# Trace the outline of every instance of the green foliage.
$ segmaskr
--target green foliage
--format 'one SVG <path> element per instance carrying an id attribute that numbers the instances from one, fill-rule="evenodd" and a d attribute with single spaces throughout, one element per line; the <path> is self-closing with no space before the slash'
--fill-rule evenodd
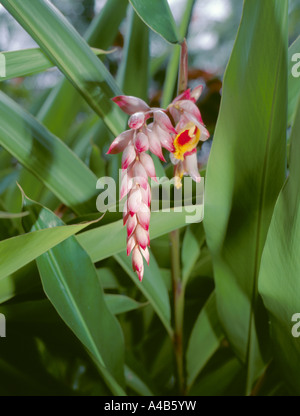
<path id="1" fill-rule="evenodd" d="M 123 93 L 137 96 L 154 106 L 167 106 L 175 96 L 181 45 L 184 36 L 189 41 L 190 23 L 199 2 L 186 0 L 178 27 L 166 0 L 108 0 L 98 14 L 93 16 L 86 2 L 79 1 L 83 15 L 67 19 L 51 1 L 2 0 L 3 6 L 39 46 L 35 48 L 5 52 L 7 76 L 0 78 L 0 313 L 6 316 L 8 337 L 0 339 L 0 395 L 141 396 L 169 395 L 300 395 L 297 321 L 299 292 L 300 202 L 299 176 L 300 82 L 292 73 L 294 55 L 300 53 L 299 38 L 288 48 L 288 32 L 294 41 L 296 6 L 294 1 L 292 25 L 288 25 L 288 0 L 245 0 L 242 19 L 223 82 L 216 75 L 196 66 L 202 50 L 193 54 L 189 81 L 207 83 L 199 107 L 213 137 L 212 151 L 205 176 L 205 223 L 187 223 L 191 206 L 180 212 L 152 212 L 150 226 L 151 249 L 149 266 L 145 265 L 143 283 L 139 281 L 126 254 L 126 234 L 118 204 L 113 203 L 103 217 L 97 210 L 97 178 L 108 176 L 118 179 L 120 159 L 106 154 L 110 143 L 126 126 L 126 117 L 110 99 Z M 219 39 L 231 42 L 233 17 L 243 0 L 234 0 L 235 10 L 227 21 L 219 24 Z M 167 164 L 154 157 L 157 175 L 172 177 L 172 167 L 166 154 Z M 291 127 L 290 163 L 287 170 L 287 131 Z M 64 2 L 66 9 L 75 7 L 73 2 Z M 221 85 L 222 101 L 219 107 Z"/>
<path id="2" fill-rule="evenodd" d="M 129 0 L 132 5 L 137 13 L 144 22 L 153 30 L 159 34 L 169 42 L 172 43 L 178 43 L 183 40 L 179 36 L 175 21 L 170 10 L 167 0 L 153 0 L 150 2 L 146 0 Z"/>
<path id="3" fill-rule="evenodd" d="M 295 77 L 293 69 L 296 64 L 299 60 L 299 57 L 295 63 L 294 55 L 299 54 L 300 46 L 300 35 L 295 42 L 290 46 L 289 51 L 288 59 L 289 65 L 288 90 L 288 125 L 292 125 L 296 112 L 297 102 L 300 92 L 300 88 L 299 77 Z M 299 73 L 299 68 L 297 72 Z"/>
<path id="4" fill-rule="evenodd" d="M 31 75 L 48 70 L 54 66 L 53 64 L 41 50 L 37 48 L 33 49 L 23 50 L 11 52 L 2 53 L 6 61 L 6 76 L 0 78 L 0 81 L 4 81 L 9 79 Z M 99 55 L 109 53 L 102 50 L 94 49 L 94 54 Z"/>
<path id="5" fill-rule="evenodd" d="M 206 213 L 204 221 L 208 245 L 213 255 L 218 309 L 221 321 L 228 337 L 240 359 L 244 361 L 248 369 L 246 390 L 250 393 L 255 379 L 262 374 L 264 364 L 269 360 L 267 322 L 257 291 L 260 261 L 275 203 L 285 178 L 286 149 L 287 67 L 287 1 L 280 1 L 263 2 L 255 0 L 245 2 L 242 21 L 232 55 L 225 74 L 222 103 L 206 177 Z"/>
<path id="6" fill-rule="evenodd" d="M 291 330 L 298 320 L 292 320 L 293 316 L 298 313 L 299 273 L 300 269 L 299 236 L 300 228 L 299 224 L 300 196 L 299 178 L 300 172 L 298 158 L 300 147 L 299 133 L 300 123 L 300 99 L 299 101 L 291 139 L 291 151 L 290 174 L 278 198 L 275 208 L 264 250 L 260 272 L 259 289 L 270 317 L 271 323 L 271 331 L 277 358 L 293 390 L 298 394 L 300 393 L 299 372 L 299 340 Z"/>

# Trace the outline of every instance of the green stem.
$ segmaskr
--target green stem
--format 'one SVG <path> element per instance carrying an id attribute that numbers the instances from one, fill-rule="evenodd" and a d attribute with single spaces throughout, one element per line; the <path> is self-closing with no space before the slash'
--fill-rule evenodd
<path id="1" fill-rule="evenodd" d="M 184 291 L 182 285 L 181 278 L 180 255 L 180 245 L 179 230 L 176 230 L 170 233 L 171 251 L 172 275 L 173 294 L 174 316 L 174 325 L 175 327 L 173 340 L 176 360 L 178 379 L 179 390 L 182 395 L 185 390 L 185 381 L 183 357 L 183 329 L 184 307 Z"/>
<path id="2" fill-rule="evenodd" d="M 182 283 L 180 259 L 180 235 L 178 229 L 170 233 L 171 249 L 172 278 L 173 292 L 174 318 L 174 336 L 173 340 L 176 360 L 178 378 L 178 382 L 180 394 L 184 395 L 186 386 L 185 383 L 184 360 L 183 355 L 183 331 L 184 309 L 185 288 Z M 181 45 L 181 50 L 178 83 L 178 95 L 186 90 L 188 83 L 188 52 L 185 38 Z"/>

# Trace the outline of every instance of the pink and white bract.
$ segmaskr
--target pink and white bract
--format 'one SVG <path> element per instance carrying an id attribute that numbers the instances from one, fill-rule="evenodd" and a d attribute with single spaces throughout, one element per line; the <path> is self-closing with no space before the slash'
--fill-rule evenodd
<path id="1" fill-rule="evenodd" d="M 107 153 L 112 154 L 123 152 L 122 161 L 121 199 L 127 196 L 123 216 L 124 222 L 127 226 L 127 255 L 132 254 L 132 267 L 142 282 L 144 271 L 143 257 L 149 265 L 149 251 L 150 241 L 149 232 L 151 193 L 148 181 L 149 177 L 157 180 L 153 161 L 147 150 L 157 156 L 164 162 L 163 148 L 170 152 L 170 160 L 174 165 L 175 187 L 181 187 L 181 180 L 184 174 L 190 175 L 196 182 L 201 180 L 197 164 L 197 146 L 200 141 L 206 141 L 210 136 L 203 123 L 201 115 L 196 103 L 202 92 L 202 85 L 192 91 L 188 89 L 173 100 L 166 110 L 159 108 L 150 108 L 142 99 L 131 96 L 122 96 L 114 97 L 113 100 L 126 114 L 130 115 L 128 123 L 130 129 L 120 134 L 112 143 Z"/>

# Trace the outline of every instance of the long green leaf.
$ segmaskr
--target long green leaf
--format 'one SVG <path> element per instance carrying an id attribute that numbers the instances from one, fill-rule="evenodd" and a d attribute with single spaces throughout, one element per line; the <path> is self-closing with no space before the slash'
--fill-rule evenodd
<path id="1" fill-rule="evenodd" d="M 37 115 L 37 119 L 55 135 L 66 142 L 69 135 L 69 131 L 78 112 L 83 104 L 83 99 L 79 93 L 65 77 L 50 93 Z M 86 40 L 92 47 L 106 49 L 112 46 L 113 41 L 117 35 L 119 26 L 125 15 L 128 4 L 128 0 L 111 0 L 104 5 L 98 15 L 94 19 L 84 36 Z M 21 183 L 26 189 L 26 183 L 31 183 L 33 177 L 31 173 L 27 171 L 22 174 L 22 179 Z M 39 201 L 46 201 L 47 206 L 51 206 L 48 201 L 51 198 L 51 205 L 53 197 L 48 197 L 49 192 L 45 191 L 43 197 L 38 198 Z M 35 184 L 35 193 L 43 189 L 43 183 Z M 103 124 L 102 120 L 98 120 L 98 124 Z M 86 148 L 86 143 L 80 148 Z M 98 136 L 97 130 L 94 137 Z M 37 199 L 31 194 L 33 199 Z M 92 129 L 90 134 L 93 134 Z M 88 139 L 89 144 L 91 139 Z"/>
<path id="2" fill-rule="evenodd" d="M 186 355 L 187 375 L 187 380 L 188 388 L 190 388 L 198 375 L 210 359 L 220 346 L 220 344 L 224 336 L 217 311 L 216 298 L 215 292 L 213 292 L 198 316 L 191 335 L 188 346 Z"/>
<path id="3" fill-rule="evenodd" d="M 288 2 L 284 0 L 273 0 L 266 2 L 255 0 L 246 0 L 244 4 L 243 17 L 231 58 L 224 78 L 223 95 L 219 118 L 217 125 L 206 177 L 206 202 L 204 223 L 209 248 L 213 255 L 218 311 L 227 335 L 237 354 L 247 365 L 247 394 L 251 391 L 252 383 L 262 372 L 265 359 L 268 359 L 268 332 L 267 321 L 257 291 L 259 270 L 262 252 L 275 203 L 285 178 L 287 83 L 287 16 Z"/>
<path id="4" fill-rule="evenodd" d="M 26 216 L 27 214 L 26 212 L 20 213 L 11 213 L 0 211 L 0 219 L 7 219 L 20 218 Z"/>
<path id="5" fill-rule="evenodd" d="M 78 92 L 67 79 L 63 79 L 53 90 L 38 113 L 37 118 L 53 133 L 63 140 L 72 123 L 81 104 L 81 97 Z M 101 10 L 98 16 L 93 20 L 84 37 L 90 46 L 97 48 L 108 49 L 112 44 L 117 35 L 120 24 L 126 14 L 126 10 L 128 6 L 128 0 L 109 0 Z"/>
<path id="6" fill-rule="evenodd" d="M 162 107 L 167 107 L 173 98 L 177 80 L 181 48 L 179 45 L 175 45 L 171 56 L 168 64 L 163 91 L 162 103 Z M 180 34 L 183 38 L 187 36 L 188 29 L 194 6 L 196 0 L 188 0 L 184 12 L 181 22 L 179 30 Z"/>
<path id="7" fill-rule="evenodd" d="M 117 78 L 119 86 L 125 94 L 139 97 L 145 100 L 149 99 L 148 98 L 149 74 L 149 29 L 139 18 L 132 8 L 130 8 L 130 12 L 128 25 L 129 29 L 127 32 L 126 40 L 123 51 L 123 58 L 119 69 Z"/>
<path id="8" fill-rule="evenodd" d="M 0 304 L 5 302 L 17 296 L 26 296 L 29 294 L 31 295 L 40 292 L 40 288 L 41 286 L 40 281 L 35 263 L 33 261 L 9 275 L 0 278 Z M 41 243 L 44 244 L 44 242 Z"/>
<path id="9" fill-rule="evenodd" d="M 121 314 L 127 312 L 140 308 L 146 305 L 148 303 L 140 303 L 129 297 L 124 295 L 112 294 L 105 294 L 104 297 L 109 310 L 115 315 Z"/>
<path id="10" fill-rule="evenodd" d="M 125 372 L 126 384 L 133 390 L 142 396 L 152 396 L 154 395 L 149 388 L 139 376 L 132 370 L 126 365 L 125 366 Z"/>
<path id="11" fill-rule="evenodd" d="M 286 183 L 279 196 L 274 212 L 262 258 L 259 280 L 259 291 L 268 310 L 271 322 L 271 328 L 277 359 L 280 363 L 286 378 L 293 390 L 300 394 L 300 381 L 299 377 L 300 365 L 299 358 L 300 352 L 299 333 L 299 316 L 295 315 L 300 313 L 299 303 L 300 281 L 299 283 L 300 269 L 300 185 L 299 179 L 300 173 L 299 155 L 300 151 L 300 138 L 299 134 L 300 124 L 300 101 L 299 99 L 291 139 L 291 150 L 290 173 Z"/>
<path id="12" fill-rule="evenodd" d="M 103 119 L 112 132 L 117 135 L 123 128 L 125 119 L 123 113 L 109 100 L 114 96 L 122 94 L 114 80 L 104 65 L 93 53 L 87 44 L 68 21 L 50 2 L 46 2 L 42 0 L 36 0 L 34 2 L 25 2 L 22 0 L 3 0 L 2 4 L 33 38 L 50 59 L 64 74 L 81 94 L 87 102 Z"/>
<path id="13" fill-rule="evenodd" d="M 0 144 L 5 148 L 46 185 L 64 204 L 73 208 L 75 212 L 82 213 L 89 211 L 95 211 L 96 177 L 72 151 L 33 117 L 10 99 L 5 94 L 0 92 L 0 115 L 1 119 L 0 128 Z"/>
<path id="14" fill-rule="evenodd" d="M 55 66 L 44 53 L 38 48 L 28 49 L 16 51 L 1 53 L 5 57 L 6 67 L 6 76 L 0 78 L 0 82 L 6 80 L 18 77 L 22 77 L 39 73 L 47 70 Z M 111 52 L 95 49 L 92 51 L 97 55 L 106 54 Z"/>
<path id="15" fill-rule="evenodd" d="M 121 220 L 94 229 L 80 234 L 77 238 L 80 243 L 90 256 L 94 263 L 96 262 L 118 253 L 124 251 L 126 247 L 126 231 L 123 225 L 123 221 Z M 150 238 L 153 239 L 179 228 L 184 227 L 187 222 L 187 218 L 191 217 L 191 213 L 187 211 L 183 208 L 183 212 L 175 212 L 171 210 L 170 212 L 153 212 L 151 216 L 150 227 Z M 202 206 L 198 208 L 202 210 Z"/>
<path id="16" fill-rule="evenodd" d="M 89 223 L 82 224 L 54 227 L 43 230 L 28 233 L 0 241 L 0 256 L 1 260 L 0 265 L 0 280 L 21 268 L 48 250 L 71 236 L 87 227 Z"/>
<path id="17" fill-rule="evenodd" d="M 140 17 L 151 29 L 159 34 L 166 40 L 171 43 L 180 43 L 182 40 L 179 35 L 172 13 L 168 4 L 167 0 L 129 0 L 136 12 Z"/>
<path id="18" fill-rule="evenodd" d="M 171 312 L 169 298 L 167 290 L 154 257 L 150 253 L 150 261 L 149 268 L 146 264 L 142 283 L 140 283 L 135 272 L 132 269 L 131 259 L 127 256 L 125 252 L 119 254 L 114 256 L 117 261 L 122 267 L 148 300 L 158 315 L 170 336 L 172 336 L 173 331 L 170 324 L 171 316 Z"/>
<path id="19" fill-rule="evenodd" d="M 200 254 L 200 247 L 201 241 L 197 240 L 190 227 L 188 227 L 185 233 L 182 245 L 181 255 L 182 273 L 182 283 L 183 287 L 185 287 L 189 278 L 190 274 L 192 271 Z"/>
<path id="20" fill-rule="evenodd" d="M 120 386 L 124 383 L 124 349 L 122 333 L 118 323 L 109 310 L 105 302 L 103 292 L 95 269 L 89 257 L 75 238 L 71 237 L 59 245 L 53 248 L 38 258 L 37 263 L 45 293 L 61 317 L 91 353 L 105 381 L 115 395 L 125 394 Z M 50 226 L 61 226 L 65 224 L 49 210 L 26 199 L 26 209 L 31 212 L 31 216 L 24 219 L 25 228 L 31 227 L 31 231 L 40 230 Z M 38 209 L 38 215 L 35 214 Z"/>
<path id="21" fill-rule="evenodd" d="M 289 62 L 289 67 L 288 90 L 288 125 L 292 124 L 297 108 L 298 99 L 300 94 L 300 78 L 299 80 L 300 72 L 300 68 L 299 64 L 300 58 L 300 35 L 290 47 L 288 56 Z M 297 60 L 294 59 L 297 58 Z"/>

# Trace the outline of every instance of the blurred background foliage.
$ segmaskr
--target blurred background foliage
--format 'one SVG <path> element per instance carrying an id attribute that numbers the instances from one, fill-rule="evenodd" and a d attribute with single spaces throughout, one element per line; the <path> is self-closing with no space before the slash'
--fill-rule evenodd
<path id="1" fill-rule="evenodd" d="M 201 81 L 207 88 L 200 104 L 200 109 L 209 128 L 213 131 L 218 113 L 220 98 L 221 81 L 233 47 L 242 12 L 243 0 L 216 0 L 209 2 L 202 0 L 196 0 L 194 5 L 187 38 L 189 50 L 189 77 L 191 88 Z M 54 68 L 46 72 L 24 78 L 10 80 L 1 84 L 1 88 L 35 115 L 51 89 L 63 76 L 58 69 Z M 169 45 L 156 33 L 150 30 L 150 67 L 151 73 L 148 94 L 151 103 L 158 105 L 161 100 L 168 62 L 173 46 Z M 93 18 L 101 11 L 107 0 L 67 0 L 63 1 L 53 0 L 53 4 L 63 13 L 81 35 L 85 33 Z M 0 6 L 0 51 L 10 51 L 31 48 L 38 46 L 16 21 Z M 111 45 L 112 53 L 102 58 L 110 72 L 115 76 L 122 62 L 124 42 L 130 23 L 128 10 Z M 300 0 L 289 0 L 289 45 L 295 40 L 300 31 Z M 179 25 L 186 5 L 186 0 L 168 0 L 177 24 Z M 76 131 L 91 112 L 89 106 L 83 106 L 73 126 L 72 131 Z M 101 34 L 102 39 L 106 34 Z"/>
<path id="2" fill-rule="evenodd" d="M 216 77 L 221 79 L 232 50 L 242 11 L 243 0 L 217 0 L 210 2 L 203 0 L 196 0 L 187 39 L 189 48 L 190 80 L 199 81 L 199 80 L 208 81 Z M 39 99 L 43 100 L 50 88 L 54 86 L 61 75 L 56 68 L 50 71 L 22 79 L 15 79 L 1 84 L 1 88 L 8 92 L 34 113 L 38 105 L 34 105 Z M 68 0 L 62 1 L 54 0 L 53 4 L 64 14 L 80 34 L 84 34 L 92 20 L 105 4 L 106 0 Z M 152 71 L 151 84 L 149 90 L 150 97 L 154 99 L 161 94 L 168 58 L 173 47 L 167 43 L 151 30 L 150 39 L 151 67 Z M 37 45 L 15 20 L 0 5 L 0 51 L 9 51 L 36 47 Z M 114 75 L 121 63 L 124 38 L 128 29 L 128 15 L 122 23 L 119 31 L 111 46 L 117 50 L 104 58 L 104 62 Z M 289 14 L 290 23 L 289 30 L 289 38 L 290 44 L 295 40 L 300 30 L 300 5 L 298 0 L 291 0 Z M 185 4 L 185 0 L 169 0 L 175 20 L 179 25 Z"/>

